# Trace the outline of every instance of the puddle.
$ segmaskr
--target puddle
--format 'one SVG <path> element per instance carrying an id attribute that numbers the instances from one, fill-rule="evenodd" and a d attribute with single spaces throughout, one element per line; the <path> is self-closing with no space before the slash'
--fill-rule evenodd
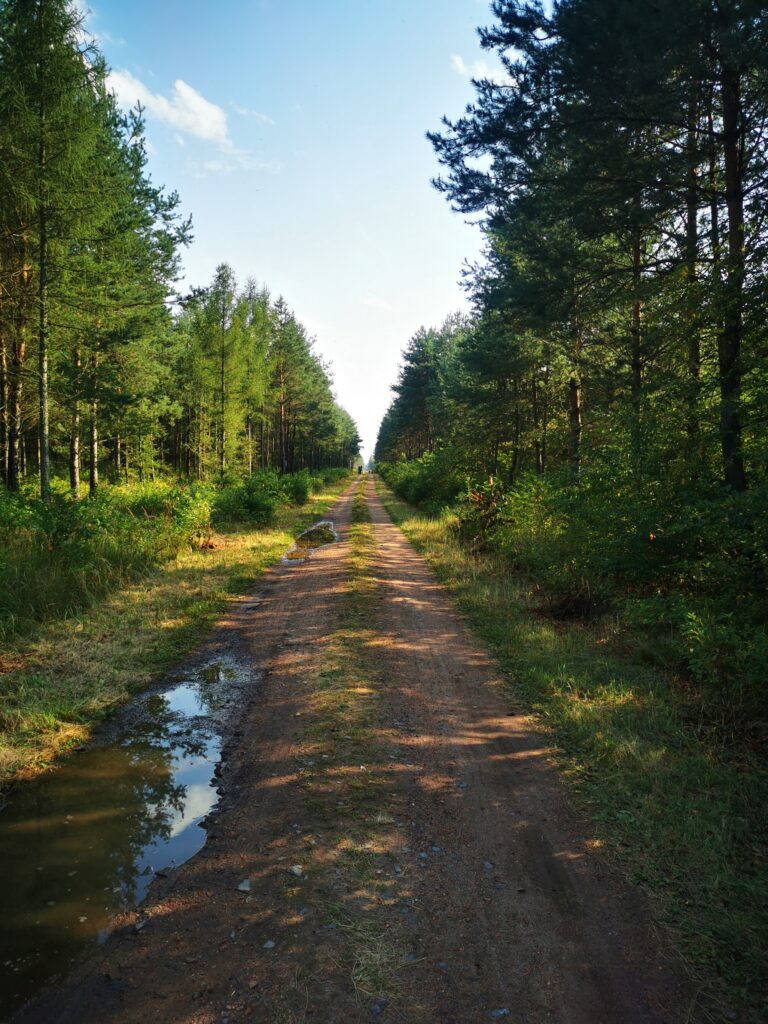
<path id="1" fill-rule="evenodd" d="M 0 933 L 0 1017 L 7 1017 L 46 982 L 66 970 L 85 947 L 105 941 L 113 915 L 141 903 L 156 872 L 181 864 L 201 848 L 206 838 L 201 822 L 217 803 L 214 776 L 221 754 L 223 724 L 241 686 L 248 680 L 235 664 L 221 659 L 206 665 L 174 687 L 144 695 L 108 724 L 97 745 L 77 754 L 59 770 L 12 790 L 0 814 L 0 856 L 2 864 L 2 926 Z"/>
<path id="2" fill-rule="evenodd" d="M 294 546 L 283 557 L 283 562 L 304 561 L 319 547 L 339 541 L 338 535 L 331 520 L 321 520 L 305 531 L 296 539 Z"/>

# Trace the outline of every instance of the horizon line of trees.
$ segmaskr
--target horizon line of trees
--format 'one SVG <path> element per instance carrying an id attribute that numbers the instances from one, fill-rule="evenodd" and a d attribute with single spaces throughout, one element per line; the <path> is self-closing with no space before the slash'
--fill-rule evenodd
<path id="1" fill-rule="evenodd" d="M 72 492 L 79 493 L 84 471 L 92 494 L 104 472 L 112 479 L 143 478 L 164 467 L 190 479 L 274 467 L 282 472 L 352 464 L 360 448 L 355 424 L 334 399 L 329 369 L 313 351 L 313 342 L 286 304 L 249 281 L 241 291 L 228 266 L 218 267 L 211 285 L 180 299 L 173 290 L 180 273 L 180 249 L 191 242 L 191 221 L 180 214 L 178 194 L 155 186 L 148 173 L 142 109 L 122 113 L 108 87 L 106 62 L 82 29 L 82 17 L 71 0 L 0 0 L 0 481 L 11 492 L 36 475 L 43 500 L 50 498 L 52 475 L 67 475 Z"/>

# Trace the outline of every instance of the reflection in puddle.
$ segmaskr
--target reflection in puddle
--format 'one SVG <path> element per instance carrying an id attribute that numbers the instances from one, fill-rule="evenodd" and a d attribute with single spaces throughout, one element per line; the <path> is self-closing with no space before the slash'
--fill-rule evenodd
<path id="1" fill-rule="evenodd" d="M 2 865 L 2 924 L 0 940 L 0 1016 L 6 1016 L 53 976 L 62 972 L 87 944 L 105 941 L 113 915 L 142 901 L 155 872 L 184 862 L 202 847 L 206 837 L 201 822 L 215 805 L 214 772 L 221 755 L 220 712 L 231 704 L 237 668 L 218 663 L 204 667 L 195 677 L 165 692 L 140 698 L 114 725 L 115 741 L 85 750 L 57 771 L 14 789 L 0 815 L 0 857 Z"/>
<path id="2" fill-rule="evenodd" d="M 283 557 L 283 561 L 302 561 L 309 557 L 313 551 L 322 546 L 336 542 L 339 538 L 331 520 L 321 520 L 305 531 L 296 539 L 295 544 Z"/>

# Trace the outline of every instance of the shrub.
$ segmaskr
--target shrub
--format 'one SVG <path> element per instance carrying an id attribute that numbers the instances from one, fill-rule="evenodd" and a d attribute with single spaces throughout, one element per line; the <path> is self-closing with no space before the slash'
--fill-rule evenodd
<path id="1" fill-rule="evenodd" d="M 453 502 L 466 483 L 447 452 L 425 453 L 418 459 L 408 461 L 404 460 L 377 466 L 377 470 L 390 487 L 401 497 L 411 504 L 417 505 L 430 513 L 435 513 Z"/>
<path id="2" fill-rule="evenodd" d="M 308 471 L 304 470 L 299 472 L 287 475 L 283 478 L 285 491 L 289 500 L 296 505 L 303 505 L 308 501 L 311 491 L 312 479 Z"/>
<path id="3" fill-rule="evenodd" d="M 246 478 L 238 484 L 224 487 L 217 493 L 214 503 L 214 515 L 217 521 L 248 522 L 264 525 L 272 521 L 277 507 L 284 496 L 281 479 L 274 471 L 268 470 Z"/>

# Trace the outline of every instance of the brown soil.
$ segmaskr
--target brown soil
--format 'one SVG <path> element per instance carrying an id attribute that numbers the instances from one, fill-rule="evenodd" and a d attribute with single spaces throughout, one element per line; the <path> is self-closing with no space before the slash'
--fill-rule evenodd
<path id="1" fill-rule="evenodd" d="M 349 609 L 351 489 L 331 514 L 342 539 L 300 564 L 279 566 L 218 628 L 248 650 L 261 680 L 231 740 L 221 781 L 224 793 L 203 850 L 170 877 L 157 879 L 141 912 L 119 920 L 107 944 L 58 986 L 42 993 L 13 1019 L 19 1024 L 81 1022 L 209 1024 L 247 1020 L 276 1024 L 353 1024 L 375 1020 L 425 1024 L 472 1024 L 493 1019 L 540 1024 L 675 1024 L 689 1020 L 686 989 L 677 966 L 660 954 L 647 908 L 637 892 L 621 880 L 589 839 L 589 830 L 569 806 L 548 749 L 533 719 L 515 711 L 514 694 L 470 635 L 425 563 L 388 519 L 369 481 L 367 491 L 377 545 L 370 587 L 361 610 Z M 367 715 L 355 738 L 337 733 L 330 745 L 318 741 L 318 682 L 347 670 L 358 676 Z M 351 670 L 344 655 L 356 637 L 362 649 Z M 251 892 L 237 891 L 246 878 Z"/>

